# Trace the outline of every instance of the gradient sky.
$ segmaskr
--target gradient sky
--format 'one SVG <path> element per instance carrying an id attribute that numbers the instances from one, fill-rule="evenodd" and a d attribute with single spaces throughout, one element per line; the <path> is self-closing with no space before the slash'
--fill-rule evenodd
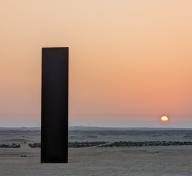
<path id="1" fill-rule="evenodd" d="M 192 12 L 192 0 L 187 0 L 80 0 L 7 0 L 1 2 L 0 9 L 0 126 L 40 126 L 40 99 L 41 47 L 70 46 L 70 108 L 70 125 L 113 126 L 139 126 L 156 127 L 161 126 L 159 119 L 162 114 L 170 115 L 170 123 L 164 126 L 173 127 L 192 127 Z"/>

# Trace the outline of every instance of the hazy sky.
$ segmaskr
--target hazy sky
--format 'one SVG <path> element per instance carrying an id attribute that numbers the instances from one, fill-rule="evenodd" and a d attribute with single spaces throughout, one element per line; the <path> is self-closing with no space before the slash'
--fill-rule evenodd
<path id="1" fill-rule="evenodd" d="M 170 122 L 165 126 L 178 127 L 192 127 L 192 12 L 192 0 L 186 0 L 67 0 L 7 0 L 1 2 L 0 9 L 0 126 L 40 126 L 40 95 L 41 47 L 64 46 L 70 47 L 70 125 L 115 126 L 147 126 L 152 127 L 161 126 L 159 119 L 162 114 L 170 115 Z"/>

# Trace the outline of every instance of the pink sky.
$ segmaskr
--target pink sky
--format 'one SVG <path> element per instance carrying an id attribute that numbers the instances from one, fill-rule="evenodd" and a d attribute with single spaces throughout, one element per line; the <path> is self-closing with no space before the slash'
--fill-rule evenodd
<path id="1" fill-rule="evenodd" d="M 163 0 L 159 1 L 149 0 L 80 0 L 72 0 L 68 1 L 58 0 L 28 0 L 5 0 L 0 7 L 0 71 L 0 126 L 40 126 L 40 95 L 41 51 L 42 47 L 66 46 L 70 47 L 70 118 L 70 125 L 103 126 L 143 126 L 154 127 L 161 126 L 159 120 L 161 115 L 166 114 L 170 116 L 170 122 L 165 126 L 172 127 L 191 127 L 192 121 L 192 68 L 192 10 L 192 0 Z"/>

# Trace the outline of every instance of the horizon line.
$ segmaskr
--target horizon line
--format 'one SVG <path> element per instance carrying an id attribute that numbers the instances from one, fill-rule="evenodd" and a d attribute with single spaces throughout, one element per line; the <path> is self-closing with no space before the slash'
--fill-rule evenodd
<path id="1" fill-rule="evenodd" d="M 192 129 L 192 127 L 154 127 L 138 126 L 132 126 L 134 127 L 129 126 L 125 127 L 121 126 L 92 126 L 76 125 L 70 125 L 69 128 L 75 128 L 73 127 L 80 128 L 115 128 L 126 129 L 131 128 L 129 129 L 134 128 L 139 128 L 154 129 Z M 41 128 L 40 126 L 0 126 L 0 128 L 38 128 L 42 129 Z"/>

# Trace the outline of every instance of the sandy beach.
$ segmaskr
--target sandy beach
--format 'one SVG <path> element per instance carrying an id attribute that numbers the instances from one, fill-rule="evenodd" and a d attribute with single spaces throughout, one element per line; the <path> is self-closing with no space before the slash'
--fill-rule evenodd
<path id="1" fill-rule="evenodd" d="M 40 140 L 39 131 L 27 131 L 29 132 L 22 131 L 18 132 L 12 131 L 1 131 L 0 135 L 1 143 L 5 143 L 5 139 L 12 143 L 14 142 L 22 144 L 20 148 L 0 148 L 0 174 L 8 176 L 33 176 L 37 175 L 46 176 L 86 176 L 99 176 L 103 175 L 108 176 L 161 176 L 192 176 L 192 145 L 174 146 L 153 146 L 131 147 L 101 147 L 95 146 L 91 147 L 73 148 L 69 149 L 69 164 L 40 164 L 40 148 L 31 148 L 28 144 L 33 142 L 37 142 Z M 106 141 L 107 136 L 107 132 L 95 131 L 94 132 L 86 131 L 81 132 L 77 131 L 70 132 L 70 139 L 75 138 L 79 135 L 86 138 L 86 134 L 91 134 L 90 138 L 95 138 L 99 141 L 103 137 L 103 141 Z M 174 132 L 175 136 L 173 136 L 174 141 L 177 135 L 177 139 L 181 141 L 183 134 L 184 139 L 188 138 L 187 141 L 191 141 L 190 136 L 191 131 L 185 131 L 180 133 Z M 135 138 L 139 138 L 140 135 L 146 135 L 145 142 L 147 138 L 151 139 L 149 134 L 154 135 L 154 133 L 147 132 L 148 136 L 142 132 L 136 132 L 137 134 Z M 114 136 L 114 139 L 121 138 L 123 133 L 118 131 L 116 136 L 112 135 L 112 136 L 108 135 L 109 141 Z M 163 138 L 164 132 L 159 134 L 159 138 Z M 166 132 L 170 139 L 172 133 Z M 125 132 L 128 139 L 129 137 L 129 132 Z M 133 139 L 135 137 L 131 134 Z M 96 132 L 98 135 L 96 138 Z"/>

